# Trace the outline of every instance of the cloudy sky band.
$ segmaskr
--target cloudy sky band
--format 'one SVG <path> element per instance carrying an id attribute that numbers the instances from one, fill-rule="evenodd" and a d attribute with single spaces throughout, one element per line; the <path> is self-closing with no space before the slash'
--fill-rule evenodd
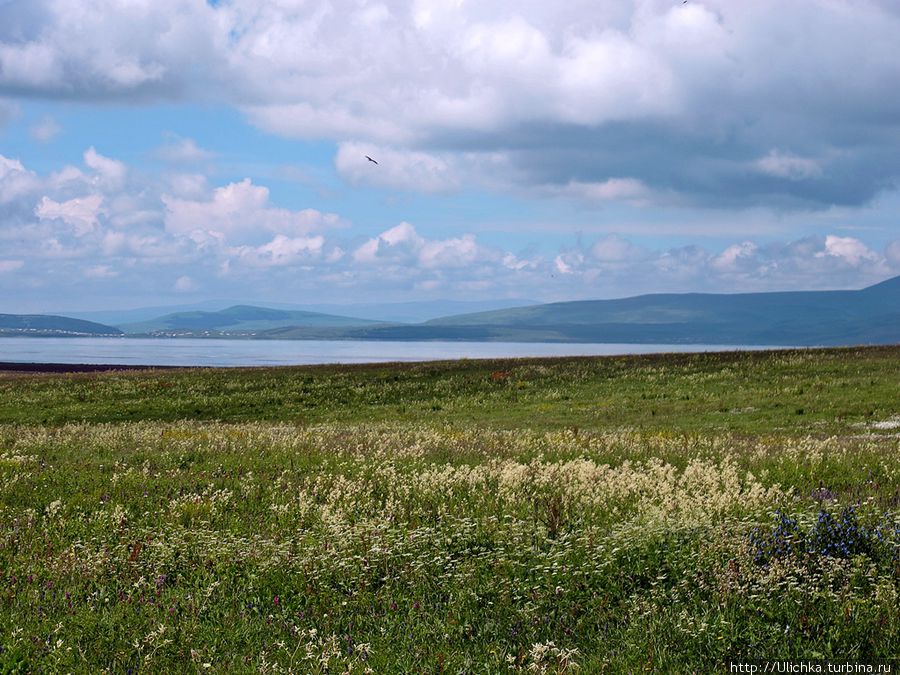
<path id="1" fill-rule="evenodd" d="M 761 290 L 864 286 L 900 272 L 897 178 L 900 173 L 900 102 L 891 86 L 900 76 L 895 37 L 900 31 L 900 10 L 889 2 L 836 0 L 677 3 L 663 0 L 476 3 L 471 1 L 163 0 L 6 0 L 0 6 L 0 288 L 13 305 L 3 311 L 47 311 L 49 303 L 129 306 L 149 298 L 268 297 L 273 301 L 356 300 L 360 289 L 386 299 L 522 297 L 553 300 L 669 290 Z"/>

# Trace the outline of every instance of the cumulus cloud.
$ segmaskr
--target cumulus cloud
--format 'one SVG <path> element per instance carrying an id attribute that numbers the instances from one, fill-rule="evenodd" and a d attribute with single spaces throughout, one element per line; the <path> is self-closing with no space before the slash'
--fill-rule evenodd
<path id="1" fill-rule="evenodd" d="M 617 234 L 612 234 L 600 239 L 593 244 L 590 249 L 591 257 L 595 260 L 606 262 L 622 262 L 640 259 L 646 256 L 646 253 L 642 247 L 638 246 Z"/>
<path id="2" fill-rule="evenodd" d="M 557 255 L 554 260 L 554 266 L 556 271 L 564 275 L 574 274 L 576 268 L 581 266 L 584 261 L 584 256 L 576 252 L 569 252 Z"/>
<path id="3" fill-rule="evenodd" d="M 165 194 L 161 197 L 166 207 L 165 226 L 167 231 L 174 234 L 189 234 L 197 230 L 217 232 L 232 238 L 258 238 L 260 232 L 274 232 L 286 235 L 302 235 L 318 229 L 342 226 L 342 221 L 336 214 L 324 213 L 314 209 L 295 211 L 274 207 L 269 204 L 269 190 L 265 186 L 255 185 L 247 178 L 239 182 L 215 189 L 208 199 L 187 199 Z"/>
<path id="4" fill-rule="evenodd" d="M 84 3 L 70 3 L 53 0 L 13 0 L 0 5 L 0 86 L 6 91 L 37 96 L 77 99 L 171 99 L 181 97 L 189 83 L 203 86 L 194 79 L 203 70 L 197 57 L 211 56 L 217 24 L 214 8 L 198 0 L 167 0 L 151 3 L 111 3 L 94 0 Z"/>
<path id="5" fill-rule="evenodd" d="M 444 239 L 428 239 L 420 235 L 411 223 L 403 222 L 360 245 L 353 253 L 353 258 L 357 263 L 406 265 L 424 270 L 437 269 L 464 268 L 480 261 L 495 260 L 499 257 L 495 252 L 479 245 L 472 234 Z"/>
<path id="6" fill-rule="evenodd" d="M 237 263 L 254 267 L 269 267 L 294 265 L 317 258 L 321 253 L 325 240 L 323 236 L 301 237 L 290 237 L 283 235 L 277 235 L 269 242 L 257 247 L 246 246 L 230 248 L 228 252 L 231 260 Z"/>
<path id="7" fill-rule="evenodd" d="M 852 266 L 857 266 L 862 263 L 878 261 L 880 256 L 870 249 L 861 241 L 852 237 L 840 237 L 828 234 L 825 239 L 824 250 L 817 252 L 816 256 L 821 258 L 826 256 L 839 259 Z"/>
<path id="8" fill-rule="evenodd" d="M 84 162 L 86 166 L 95 172 L 95 184 L 111 189 L 117 189 L 121 187 L 125 179 L 127 171 L 125 164 L 120 161 L 104 156 L 97 152 L 93 146 L 87 149 L 83 156 Z"/>
<path id="9" fill-rule="evenodd" d="M 25 168 L 19 160 L 10 158 L 0 155 L 0 204 L 9 203 L 38 189 L 40 182 L 35 173 Z"/>
<path id="10" fill-rule="evenodd" d="M 711 263 L 714 268 L 724 271 L 734 270 L 753 262 L 759 248 L 756 244 L 750 241 L 745 241 L 738 244 L 734 244 L 729 246 L 723 251 L 712 259 Z"/>
<path id="11" fill-rule="evenodd" d="M 563 276 L 593 289 L 604 297 L 611 297 L 663 291 L 685 292 L 689 291 L 726 292 L 771 291 L 796 289 L 860 288 L 900 273 L 900 260 L 891 260 L 890 247 L 881 255 L 856 238 L 831 235 L 804 238 L 792 241 L 760 243 L 749 240 L 727 245 L 722 250 L 712 250 L 695 245 L 656 250 L 637 245 L 617 235 L 611 235 L 561 252 L 554 261 L 555 270 Z M 576 286 L 571 286 L 572 292 L 585 293 Z"/>
<path id="12" fill-rule="evenodd" d="M 502 258 L 502 265 L 508 269 L 517 271 L 529 269 L 536 269 L 542 262 L 542 258 L 538 256 L 530 258 L 522 258 L 512 253 L 508 252 Z"/>
<path id="13" fill-rule="evenodd" d="M 459 188 L 462 182 L 458 167 L 453 166 L 452 162 L 437 155 L 414 151 L 400 151 L 387 147 L 381 147 L 367 143 L 346 142 L 339 145 L 335 160 L 335 167 L 341 175 L 355 183 L 364 183 L 391 188 L 433 193 L 450 192 Z M 372 162 L 366 157 L 373 157 L 378 164 Z"/>
<path id="14" fill-rule="evenodd" d="M 103 201 L 103 197 L 99 195 L 90 195 L 63 202 L 56 202 L 45 195 L 35 209 L 35 213 L 41 220 L 59 219 L 72 227 L 76 237 L 80 237 L 93 232 L 97 225 Z"/>
<path id="15" fill-rule="evenodd" d="M 194 292 L 215 285 L 217 293 L 243 295 L 253 288 L 254 295 L 274 301 L 296 301 L 297 296 L 334 299 L 348 293 L 368 292 L 398 299 L 418 296 L 527 297 L 545 301 L 627 296 L 645 292 L 770 290 L 862 287 L 900 273 L 900 242 L 877 248 L 864 237 L 846 236 L 846 232 L 782 241 L 744 236 L 717 246 L 677 246 L 666 248 L 634 234 L 605 234 L 590 240 L 583 238 L 552 251 L 536 249 L 510 250 L 472 231 L 435 236 L 427 219 L 380 228 L 377 234 L 316 209 L 292 210 L 275 205 L 267 188 L 248 180 L 211 187 L 202 177 L 189 174 L 146 182 L 125 165 L 105 164 L 101 155 L 83 170 L 71 167 L 41 175 L 13 159 L 0 160 L 0 195 L 7 195 L 0 227 L 0 250 L 6 252 L 0 264 L 6 286 L 24 287 L 36 280 L 91 297 L 96 290 L 113 288 L 134 298 L 138 292 L 165 295 Z M 100 175 L 119 179 L 95 182 Z"/>
<path id="16" fill-rule="evenodd" d="M 900 77 L 900 62 L 895 45 L 900 16 L 889 3 L 871 2 L 852 7 L 828 0 L 798 2 L 710 0 L 685 4 L 653 1 L 575 0 L 564 3 L 516 2 L 473 3 L 426 0 L 231 1 L 165 0 L 156 3 L 60 2 L 53 0 L 13 0 L 0 6 L 0 96 L 141 101 L 220 101 L 240 108 L 253 123 L 275 134 L 340 141 L 336 165 L 348 180 L 437 193 L 466 182 L 473 158 L 500 153 L 511 160 L 496 167 L 508 182 L 539 193 L 628 201 L 676 194 L 689 204 L 805 208 L 863 204 L 894 184 L 900 173 L 900 144 L 891 130 L 900 110 L 900 101 L 885 84 Z M 374 178 L 357 159 L 365 143 L 397 157 Z M 198 158 L 201 150 L 183 139 L 167 150 L 171 157 Z"/>

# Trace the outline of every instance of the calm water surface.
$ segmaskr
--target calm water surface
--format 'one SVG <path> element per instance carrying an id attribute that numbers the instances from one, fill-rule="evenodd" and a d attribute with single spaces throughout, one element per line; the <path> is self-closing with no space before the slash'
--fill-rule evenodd
<path id="1" fill-rule="evenodd" d="M 77 338 L 0 338 L 0 361 L 36 363 L 201 366 L 256 366 L 437 360 L 442 359 L 634 354 L 672 352 L 693 352 L 773 349 L 777 347 L 720 345 L 511 343 L 507 342 L 446 342 L 434 341 L 412 342 L 377 341 L 293 340 L 260 340 Z"/>

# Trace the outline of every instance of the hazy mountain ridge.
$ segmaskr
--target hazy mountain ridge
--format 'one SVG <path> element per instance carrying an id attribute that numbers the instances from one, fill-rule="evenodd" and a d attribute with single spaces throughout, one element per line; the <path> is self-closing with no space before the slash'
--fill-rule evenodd
<path id="1" fill-rule="evenodd" d="M 89 321 L 54 315 L 34 315 L 0 314 L 0 336 L 66 337 L 103 336 L 120 336 L 124 333 L 117 328 Z"/>
<path id="2" fill-rule="evenodd" d="M 328 303 L 289 303 L 254 300 L 216 299 L 191 304 L 146 306 L 130 309 L 83 311 L 54 311 L 49 313 L 63 315 L 113 326 L 120 326 L 152 321 L 171 314 L 199 311 L 204 312 L 217 312 L 235 306 L 253 306 L 292 311 L 304 311 L 391 323 L 418 323 L 439 317 L 540 304 L 533 300 L 504 298 L 483 300 L 454 300 L 438 299 L 400 302 L 382 301 L 356 302 L 348 304 Z"/>
<path id="3" fill-rule="evenodd" d="M 858 291 L 806 291 L 732 294 L 653 294 L 613 300 L 564 302 L 436 319 L 424 325 L 433 328 L 477 328 L 514 335 L 518 332 L 548 331 L 555 334 L 554 340 L 625 342 L 685 342 L 731 344 L 829 344 L 900 341 L 900 276 Z"/>
<path id="4" fill-rule="evenodd" d="M 620 299 L 553 303 L 444 317 L 419 324 L 348 328 L 340 337 L 351 339 L 516 341 L 768 345 L 805 345 L 878 344 L 900 342 L 900 276 L 858 291 L 809 291 L 727 294 L 653 294 Z M 277 337 L 316 338 L 310 329 L 285 329 L 278 331 Z"/>
<path id="5" fill-rule="evenodd" d="M 119 333 L 119 329 L 130 335 L 280 339 L 429 340 L 545 342 L 650 343 L 762 345 L 820 345 L 900 343 L 900 276 L 860 290 L 811 291 L 723 294 L 652 294 L 619 299 L 560 302 L 453 315 L 418 323 L 401 323 L 299 310 L 239 305 L 216 311 L 192 311 L 172 313 L 152 320 L 112 327 L 76 319 L 38 315 L 1 315 L 0 331 L 17 330 L 21 335 L 64 334 L 106 335 Z"/>
<path id="6" fill-rule="evenodd" d="M 245 305 L 237 305 L 218 311 L 195 311 L 181 312 L 165 315 L 152 320 L 122 325 L 120 327 L 127 335 L 152 334 L 241 333 L 256 333 L 290 327 L 342 328 L 353 326 L 376 325 L 382 322 L 299 310 L 284 310 Z"/>

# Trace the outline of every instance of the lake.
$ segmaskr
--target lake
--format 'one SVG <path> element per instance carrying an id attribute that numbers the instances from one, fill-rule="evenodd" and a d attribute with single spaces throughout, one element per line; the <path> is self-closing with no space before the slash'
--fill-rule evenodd
<path id="1" fill-rule="evenodd" d="M 647 353 L 752 350 L 776 349 L 780 347 L 768 346 L 637 344 L 602 344 L 422 341 L 418 342 L 310 340 L 249 340 L 102 338 L 30 338 L 0 337 L 0 362 L 188 366 L 258 366 L 439 360 L 443 359 L 642 354 Z"/>

